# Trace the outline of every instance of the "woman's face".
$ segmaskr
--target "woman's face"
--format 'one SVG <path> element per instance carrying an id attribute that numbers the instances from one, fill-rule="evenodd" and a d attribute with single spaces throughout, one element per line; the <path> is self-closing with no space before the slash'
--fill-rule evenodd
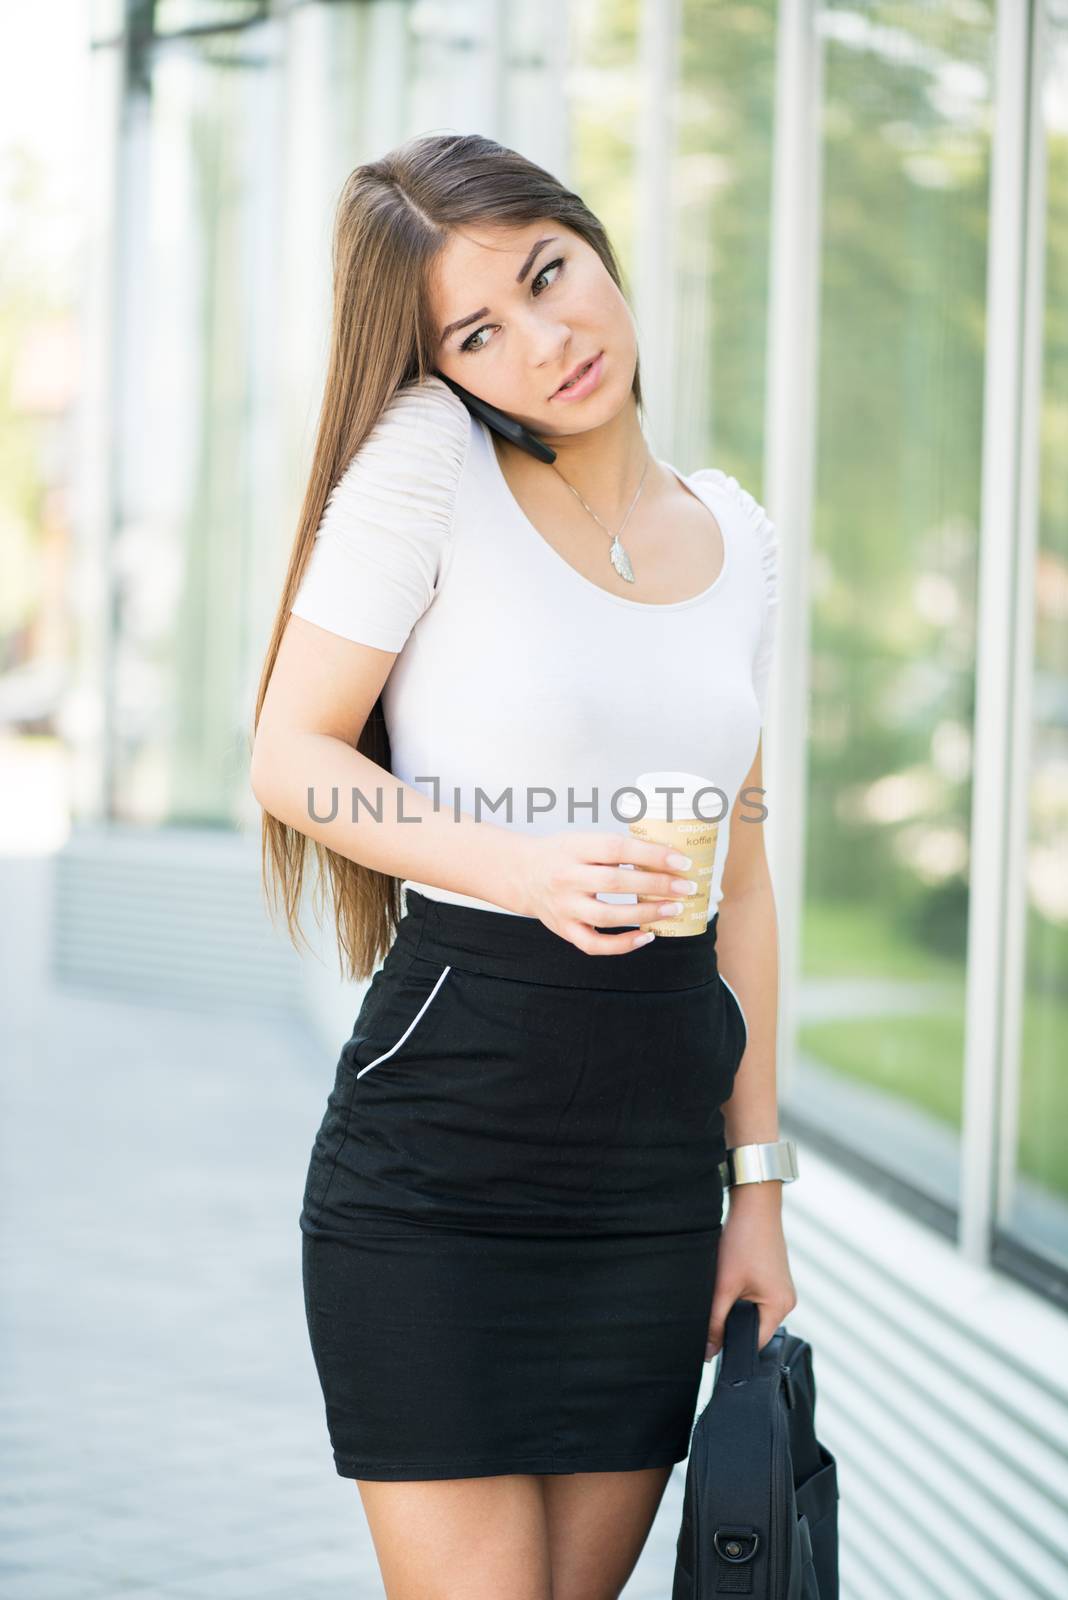
<path id="1" fill-rule="evenodd" d="M 544 435 L 582 432 L 607 422 L 631 397 L 637 353 L 635 330 L 628 304 L 594 249 L 568 227 L 549 219 L 520 227 L 480 225 L 452 235 L 434 265 L 429 293 L 440 341 L 434 365 L 440 373 Z M 592 387 L 569 398 L 556 391 L 580 364 L 600 358 Z"/>

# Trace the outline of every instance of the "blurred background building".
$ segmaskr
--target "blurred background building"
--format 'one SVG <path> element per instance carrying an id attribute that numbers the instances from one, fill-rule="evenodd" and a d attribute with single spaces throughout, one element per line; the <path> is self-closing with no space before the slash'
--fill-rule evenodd
<path id="1" fill-rule="evenodd" d="M 66 76 L 34 85 L 50 106 L 48 137 L 5 146 L 0 239 L 0 711 L 5 727 L 4 854 L 50 858 L 52 981 L 142 1003 L 306 1016 L 321 1042 L 313 1116 L 361 997 L 341 982 L 328 928 L 303 960 L 269 924 L 259 885 L 259 812 L 247 781 L 252 705 L 310 454 L 326 346 L 332 209 L 348 171 L 416 131 L 482 131 L 524 151 L 581 192 L 611 231 L 634 299 L 653 447 L 684 469 L 721 465 L 765 503 L 781 534 L 783 604 L 765 757 L 783 962 L 780 1076 L 783 1129 L 800 1141 L 802 1176 L 785 1205 L 800 1306 L 790 1320 L 817 1348 L 821 1432 L 840 1459 L 844 1597 L 1063 1596 L 1068 1584 L 1068 591 L 1068 0 L 292 0 L 99 0 L 62 6 L 64 37 L 34 44 L 21 76 L 55 57 Z"/>

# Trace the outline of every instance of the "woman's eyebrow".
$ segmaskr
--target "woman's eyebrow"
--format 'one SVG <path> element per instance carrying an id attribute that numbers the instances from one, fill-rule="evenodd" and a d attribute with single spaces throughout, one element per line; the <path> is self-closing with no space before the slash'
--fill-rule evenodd
<path id="1" fill-rule="evenodd" d="M 516 276 L 516 283 L 522 283 L 530 270 L 538 253 L 542 247 L 554 241 L 559 236 L 547 236 L 535 242 Z M 444 342 L 450 334 L 489 314 L 490 307 L 484 306 L 477 311 L 447 325 L 441 334 L 440 343 Z"/>

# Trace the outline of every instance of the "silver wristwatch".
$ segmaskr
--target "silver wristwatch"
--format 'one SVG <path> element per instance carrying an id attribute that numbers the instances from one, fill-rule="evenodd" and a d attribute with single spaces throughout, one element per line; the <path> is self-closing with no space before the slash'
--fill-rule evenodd
<path id="1" fill-rule="evenodd" d="M 729 1188 L 741 1184 L 777 1180 L 787 1183 L 795 1180 L 798 1176 L 796 1146 L 792 1139 L 783 1139 L 776 1142 L 746 1144 L 728 1149 L 726 1159 L 720 1163 L 719 1172 L 724 1187 Z"/>

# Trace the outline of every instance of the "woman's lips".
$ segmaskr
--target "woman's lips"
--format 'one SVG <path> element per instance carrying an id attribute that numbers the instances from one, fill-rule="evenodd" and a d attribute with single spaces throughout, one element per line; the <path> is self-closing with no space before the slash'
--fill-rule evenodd
<path id="1" fill-rule="evenodd" d="M 550 397 L 552 401 L 568 401 L 581 398 L 593 390 L 600 383 L 603 367 L 603 351 L 596 356 L 583 374 L 571 387 L 559 389 Z"/>

